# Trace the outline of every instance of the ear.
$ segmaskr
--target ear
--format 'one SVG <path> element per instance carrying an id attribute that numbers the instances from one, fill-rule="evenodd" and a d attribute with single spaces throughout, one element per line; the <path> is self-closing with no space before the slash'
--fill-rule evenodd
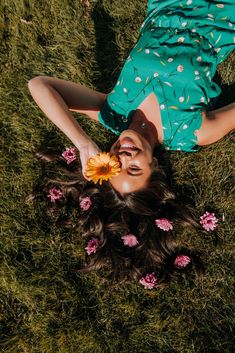
<path id="1" fill-rule="evenodd" d="M 158 168 L 158 161 L 156 157 L 153 157 L 152 163 L 152 167 L 155 169 L 156 168 Z"/>

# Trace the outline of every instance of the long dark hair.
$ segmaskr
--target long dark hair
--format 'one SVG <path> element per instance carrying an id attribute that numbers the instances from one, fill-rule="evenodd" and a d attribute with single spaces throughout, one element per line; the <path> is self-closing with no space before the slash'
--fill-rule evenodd
<path id="1" fill-rule="evenodd" d="M 44 162 L 57 162 L 55 169 L 59 175 L 55 178 L 48 178 L 42 189 L 42 194 L 47 197 L 49 191 L 52 186 L 58 186 L 64 195 L 62 201 L 52 204 L 48 199 L 48 208 L 51 214 L 58 212 L 58 208 L 68 207 L 73 210 L 73 217 L 57 224 L 78 229 L 87 240 L 97 238 L 100 244 L 95 253 L 90 256 L 90 260 L 81 271 L 86 272 L 106 266 L 111 269 L 109 277 L 115 280 L 126 279 L 138 279 L 145 274 L 154 272 L 157 276 L 160 284 L 169 280 L 177 270 L 174 264 L 176 258 L 179 254 L 187 255 L 190 259 L 191 264 L 187 268 L 194 267 L 197 277 L 202 274 L 202 265 L 196 252 L 188 249 L 182 249 L 177 242 L 177 234 L 176 229 L 180 225 L 198 226 L 191 213 L 183 206 L 178 203 L 174 194 L 167 183 L 165 174 L 160 168 L 156 168 L 151 175 L 146 188 L 129 194 L 121 195 L 107 182 L 100 185 L 89 182 L 82 176 L 80 163 L 76 162 L 76 167 L 67 166 L 62 157 L 57 153 L 36 152 L 36 157 Z M 132 234 L 138 239 L 138 244 L 132 248 L 123 244 L 122 236 Z M 156 219 L 169 219 L 173 225 L 173 229 L 166 231 L 156 226 Z M 85 210 L 79 206 L 86 197 L 91 201 L 90 209 Z M 31 197 L 39 196 L 38 192 Z"/>

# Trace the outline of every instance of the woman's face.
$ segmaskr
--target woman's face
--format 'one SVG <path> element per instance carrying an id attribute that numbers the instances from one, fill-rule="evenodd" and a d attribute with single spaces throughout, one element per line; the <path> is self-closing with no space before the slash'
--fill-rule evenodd
<path id="1" fill-rule="evenodd" d="M 110 154 L 118 156 L 121 164 L 121 173 L 114 177 L 113 176 L 110 182 L 113 187 L 117 191 L 122 194 L 128 193 L 136 191 L 145 187 L 150 176 L 153 170 L 153 153 L 152 148 L 147 140 L 139 134 L 133 130 L 129 129 L 122 132 L 119 138 L 113 145 L 110 150 Z"/>

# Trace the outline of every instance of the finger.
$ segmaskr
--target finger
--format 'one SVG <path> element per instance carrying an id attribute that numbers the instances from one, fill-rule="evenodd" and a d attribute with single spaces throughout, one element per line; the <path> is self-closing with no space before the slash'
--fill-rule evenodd
<path id="1" fill-rule="evenodd" d="M 86 177 L 85 172 L 86 171 L 82 170 L 83 177 L 88 181 L 90 180 Z"/>

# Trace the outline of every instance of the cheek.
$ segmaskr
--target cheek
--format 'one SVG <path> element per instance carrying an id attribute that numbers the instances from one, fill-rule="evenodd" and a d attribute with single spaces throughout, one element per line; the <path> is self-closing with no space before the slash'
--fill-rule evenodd
<path id="1" fill-rule="evenodd" d="M 148 168 L 150 169 L 150 165 L 152 161 L 152 155 L 151 155 L 147 153 L 139 157 L 139 162 L 143 167 Z"/>

